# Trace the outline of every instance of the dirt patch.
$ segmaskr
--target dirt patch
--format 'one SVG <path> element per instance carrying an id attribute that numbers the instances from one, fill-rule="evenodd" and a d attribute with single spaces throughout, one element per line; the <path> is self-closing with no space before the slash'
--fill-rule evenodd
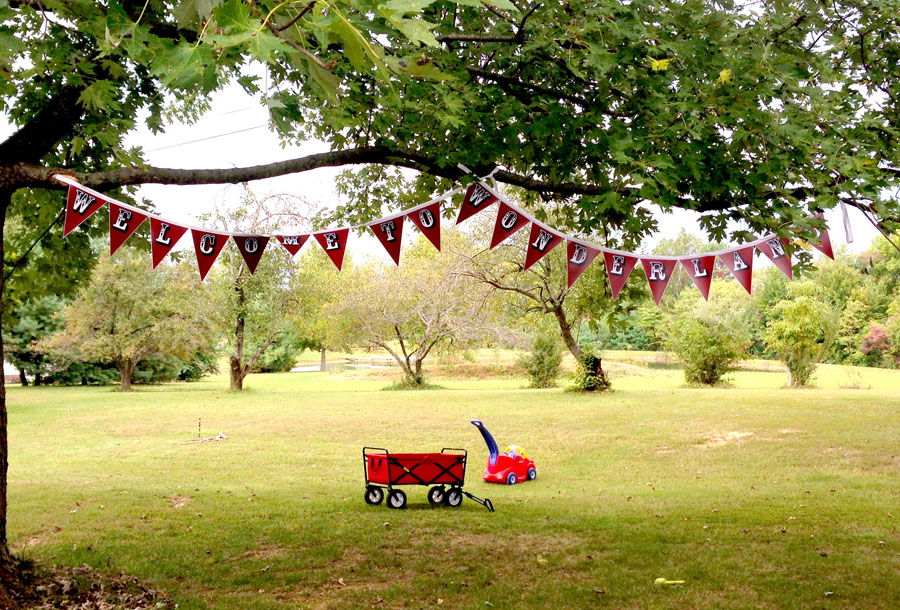
<path id="1" fill-rule="evenodd" d="M 728 431 L 726 432 L 717 432 L 709 434 L 705 437 L 703 442 L 697 444 L 701 447 L 718 447 L 733 443 L 740 443 L 744 439 L 748 437 L 753 436 L 753 432 L 741 431 Z"/>
<path id="2" fill-rule="evenodd" d="M 237 557 L 237 559 L 275 559 L 287 556 L 289 551 L 288 547 L 273 545 L 268 545 L 255 549 L 249 550 Z"/>
<path id="3" fill-rule="evenodd" d="M 171 496 L 165 497 L 171 503 L 174 508 L 181 508 L 185 506 L 192 498 L 176 494 Z"/>
<path id="4" fill-rule="evenodd" d="M 66 567 L 38 567 L 21 561 L 18 566 L 18 576 L 10 586 L 12 601 L 22 610 L 51 610 L 61 608 L 77 610 L 173 610 L 177 607 L 166 593 L 143 584 L 138 579 L 124 574 L 112 575 L 101 573 L 88 566 L 74 568 Z"/>

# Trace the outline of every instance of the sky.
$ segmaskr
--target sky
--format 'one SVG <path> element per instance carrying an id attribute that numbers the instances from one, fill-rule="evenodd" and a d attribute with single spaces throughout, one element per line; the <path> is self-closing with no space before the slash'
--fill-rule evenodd
<path id="1" fill-rule="evenodd" d="M 149 165 L 176 168 L 214 168 L 256 165 L 328 151 L 327 145 L 320 142 L 308 142 L 300 146 L 283 147 L 276 137 L 267 128 L 267 110 L 235 84 L 214 95 L 211 109 L 194 125 L 171 125 L 164 134 L 155 135 L 144 129 L 134 132 L 127 141 L 129 145 L 142 147 Z M 196 217 L 211 210 L 214 205 L 236 201 L 241 192 L 234 187 L 216 186 L 179 186 L 145 185 L 140 187 L 139 196 L 151 200 L 159 214 L 176 223 L 198 224 Z M 285 193 L 301 196 L 319 208 L 335 206 L 340 201 L 333 185 L 340 168 L 321 168 L 307 172 L 254 182 L 251 186 L 258 195 Z M 697 235 L 703 235 L 697 222 L 698 214 L 677 209 L 674 213 L 658 214 L 659 230 L 642 244 L 641 251 L 649 253 L 660 239 L 674 237 L 682 228 Z M 846 247 L 851 252 L 865 251 L 878 233 L 859 211 L 851 208 L 849 212 L 854 241 Z M 846 240 L 840 209 L 833 209 L 826 214 L 833 245 L 837 250 Z M 357 250 L 389 260 L 374 238 L 353 236 L 350 245 L 351 251 Z M 0 115 L 0 139 L 8 136 L 14 128 Z"/>

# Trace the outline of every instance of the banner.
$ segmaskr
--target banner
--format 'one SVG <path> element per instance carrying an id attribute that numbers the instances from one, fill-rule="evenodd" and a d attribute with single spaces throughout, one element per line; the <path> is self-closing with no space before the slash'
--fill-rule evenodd
<path id="1" fill-rule="evenodd" d="M 715 255 L 708 255 L 704 256 L 691 256 L 680 259 L 683 268 L 705 299 L 708 301 L 715 261 Z"/>
<path id="2" fill-rule="evenodd" d="M 275 235 L 276 240 L 286 249 L 291 257 L 296 255 L 309 238 L 309 234 L 304 234 L 300 235 Z"/>
<path id="3" fill-rule="evenodd" d="M 554 232 L 550 229 L 539 224 L 534 220 L 526 251 L 526 256 L 523 270 L 527 270 L 545 256 L 563 241 L 562 235 Z"/>
<path id="4" fill-rule="evenodd" d="M 218 257 L 227 242 L 229 235 L 224 233 L 217 233 L 203 230 L 191 229 L 200 276 L 202 281 L 205 278 L 212 265 Z"/>
<path id="5" fill-rule="evenodd" d="M 187 231 L 187 227 L 177 225 L 155 218 L 151 217 L 150 228 L 151 226 L 151 242 L 152 266 L 154 270 L 178 242 Z"/>
<path id="6" fill-rule="evenodd" d="M 531 221 L 531 219 L 505 202 L 501 202 L 498 211 L 490 247 L 492 249 L 514 234 Z"/>
<path id="7" fill-rule="evenodd" d="M 376 222 L 368 225 L 398 267 L 402 242 L 403 223 L 406 216 L 400 216 L 390 219 Z"/>
<path id="8" fill-rule="evenodd" d="M 834 260 L 834 256 L 830 238 L 827 228 L 827 226 L 820 231 L 817 231 L 817 235 L 818 239 L 810 240 L 809 243 L 814 247 L 833 260 Z M 813 217 L 824 220 L 823 214 L 819 214 Z"/>
<path id="9" fill-rule="evenodd" d="M 63 236 L 66 237 L 105 204 L 106 200 L 89 193 L 70 184 L 68 193 Z"/>
<path id="10" fill-rule="evenodd" d="M 792 269 L 791 258 L 789 250 L 789 244 L 788 239 L 773 237 L 759 242 L 756 247 L 768 257 L 776 267 L 786 274 L 789 279 L 792 279 Z"/>
<path id="11" fill-rule="evenodd" d="M 609 279 L 612 297 L 615 300 L 624 286 L 635 265 L 639 261 L 637 257 L 628 255 L 623 253 L 616 253 L 608 251 L 603 251 L 607 274 Z"/>
<path id="12" fill-rule="evenodd" d="M 251 274 L 254 274 L 269 241 L 270 237 L 259 235 L 234 235 L 232 238 L 236 244 L 241 255 Z"/>
<path id="13" fill-rule="evenodd" d="M 439 252 L 441 248 L 440 223 L 441 212 L 440 207 L 441 201 L 435 201 L 435 202 L 409 212 L 407 216 L 416 226 L 419 230 L 436 248 Z"/>
<path id="14" fill-rule="evenodd" d="M 147 215 L 130 208 L 123 207 L 113 202 L 109 202 L 109 227 L 110 255 L 113 255 L 118 249 L 140 226 L 147 219 Z"/>
<path id="15" fill-rule="evenodd" d="M 342 267 L 349 231 L 349 229 L 335 229 L 312 234 L 340 272 Z"/>
<path id="16" fill-rule="evenodd" d="M 468 188 L 462 202 L 456 224 L 459 224 L 499 200 L 493 193 L 488 191 L 486 187 L 479 183 L 473 183 Z"/>
<path id="17" fill-rule="evenodd" d="M 651 292 L 657 306 L 659 306 L 662 297 L 668 284 L 672 274 L 678 262 L 677 259 L 658 259 L 642 258 L 641 260 Z"/>
<path id="18" fill-rule="evenodd" d="M 567 271 L 568 287 L 571 288 L 574 283 L 593 261 L 600 252 L 600 250 L 579 242 L 568 240 L 567 245 Z"/>
<path id="19" fill-rule="evenodd" d="M 753 256 L 754 252 L 754 246 L 744 247 L 745 248 L 736 249 L 720 254 L 719 257 L 732 274 L 742 286 L 751 294 Z"/>

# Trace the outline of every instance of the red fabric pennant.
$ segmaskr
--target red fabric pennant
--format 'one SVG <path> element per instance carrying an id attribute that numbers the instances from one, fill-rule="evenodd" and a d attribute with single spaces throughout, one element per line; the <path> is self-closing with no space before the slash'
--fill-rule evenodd
<path id="1" fill-rule="evenodd" d="M 107 200 L 95 196 L 74 186 L 70 185 L 68 193 L 63 236 L 65 237 L 103 206 Z"/>
<path id="2" fill-rule="evenodd" d="M 467 188 L 458 216 L 457 225 L 496 202 L 499 199 L 491 193 L 482 185 L 478 183 L 474 183 Z"/>
<path id="3" fill-rule="evenodd" d="M 834 256 L 831 242 L 827 227 L 826 225 L 822 230 L 817 232 L 818 236 L 817 240 L 814 239 L 809 241 L 810 245 L 811 245 L 833 260 L 834 260 Z M 820 218 L 824 220 L 824 215 L 820 214 L 815 216 L 815 218 Z"/>
<path id="4" fill-rule="evenodd" d="M 309 237 L 308 233 L 303 235 L 277 235 L 275 236 L 277 240 L 289 253 L 292 257 L 297 254 Z"/>
<path id="5" fill-rule="evenodd" d="M 250 235 L 236 235 L 231 237 L 235 242 L 241 255 L 251 274 L 255 273 L 257 267 L 266 248 L 270 238 L 268 236 Z"/>
<path id="6" fill-rule="evenodd" d="M 374 233 L 394 262 L 399 266 L 399 261 L 402 244 L 402 235 L 405 216 L 400 216 L 391 219 L 367 225 Z"/>
<path id="7" fill-rule="evenodd" d="M 766 239 L 755 246 L 768 257 L 778 269 L 785 273 L 788 278 L 792 280 L 792 269 L 791 256 L 788 247 L 789 241 L 785 238 L 772 237 L 771 239 Z"/>
<path id="8" fill-rule="evenodd" d="M 519 212 L 501 200 L 490 247 L 492 249 L 506 239 L 513 235 L 532 219 Z"/>
<path id="9" fill-rule="evenodd" d="M 441 202 L 434 202 L 434 203 L 409 213 L 407 216 L 435 247 L 439 252 L 441 249 L 440 218 L 440 206 Z"/>
<path id="10" fill-rule="evenodd" d="M 227 242 L 229 235 L 222 233 L 217 233 L 201 230 L 191 229 L 201 280 L 205 278 L 208 272 Z"/>
<path id="11" fill-rule="evenodd" d="M 699 256 L 690 257 L 681 259 L 680 258 L 683 268 L 692 280 L 704 298 L 708 302 L 715 261 L 715 255 Z"/>
<path id="12" fill-rule="evenodd" d="M 341 270 L 345 252 L 349 229 L 336 229 L 312 234 L 340 272 Z"/>
<path id="13" fill-rule="evenodd" d="M 748 293 L 751 293 L 753 257 L 754 246 L 747 247 L 733 250 L 719 255 L 720 260 L 724 263 L 741 285 L 746 289 Z"/>
<path id="14" fill-rule="evenodd" d="M 673 259 L 652 259 L 642 258 L 641 260 L 654 300 L 658 307 L 678 261 Z"/>
<path id="15" fill-rule="evenodd" d="M 638 260 L 638 258 L 627 255 L 608 252 L 604 251 L 604 259 L 613 299 L 617 298 L 621 290 L 624 286 L 629 276 Z"/>
<path id="16" fill-rule="evenodd" d="M 528 243 L 525 262 L 523 270 L 527 270 L 541 259 L 563 241 L 563 237 L 541 226 L 536 223 L 532 223 L 532 227 Z"/>
<path id="17" fill-rule="evenodd" d="M 141 212 L 120 206 L 112 202 L 109 202 L 109 223 L 110 255 L 114 254 L 140 226 L 146 220 L 147 215 Z"/>
<path id="18" fill-rule="evenodd" d="M 151 217 L 150 221 L 151 235 L 151 245 L 153 266 L 154 270 L 187 231 L 187 227 L 175 225 L 166 221 Z"/>
<path id="19" fill-rule="evenodd" d="M 574 283 L 593 261 L 601 251 L 578 242 L 571 241 L 567 241 L 567 267 L 568 287 L 571 287 Z"/>

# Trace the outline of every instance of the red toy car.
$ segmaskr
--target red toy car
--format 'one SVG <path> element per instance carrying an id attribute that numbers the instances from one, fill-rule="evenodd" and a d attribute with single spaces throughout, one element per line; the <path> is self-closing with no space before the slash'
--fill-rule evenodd
<path id="1" fill-rule="evenodd" d="M 521 448 L 515 445 L 508 446 L 502 455 L 499 451 L 499 448 L 495 440 L 480 420 L 471 420 L 471 423 L 479 429 L 485 441 L 489 451 L 488 463 L 483 473 L 483 481 L 513 485 L 520 481 L 534 480 L 537 474 L 534 461 L 528 458 L 527 453 Z"/>

